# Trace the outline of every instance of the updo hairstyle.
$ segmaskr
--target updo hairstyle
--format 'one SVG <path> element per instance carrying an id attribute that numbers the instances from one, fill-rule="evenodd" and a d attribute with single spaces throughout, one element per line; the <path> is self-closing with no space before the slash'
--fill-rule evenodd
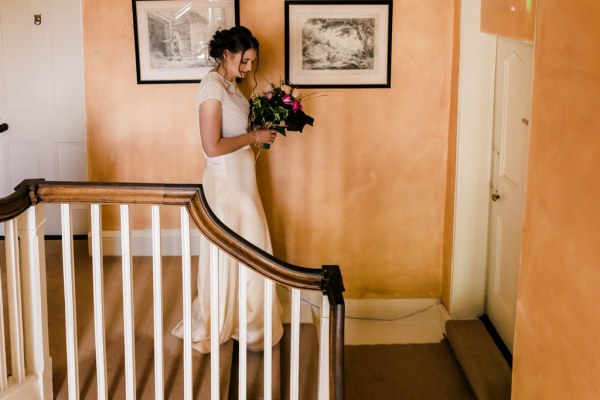
<path id="1" fill-rule="evenodd" d="M 258 55 L 259 45 L 258 40 L 254 37 L 248 28 L 241 26 L 236 26 L 229 29 L 216 31 L 212 39 L 209 44 L 209 56 L 219 63 L 223 62 L 223 55 L 226 49 L 233 53 L 245 52 L 250 49 L 255 49 Z"/>

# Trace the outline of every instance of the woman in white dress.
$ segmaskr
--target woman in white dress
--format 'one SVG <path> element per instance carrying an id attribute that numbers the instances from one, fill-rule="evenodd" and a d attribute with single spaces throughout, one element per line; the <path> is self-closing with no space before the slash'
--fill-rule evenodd
<path id="1" fill-rule="evenodd" d="M 277 131 L 270 129 L 248 131 L 249 103 L 237 86 L 237 82 L 250 73 L 257 61 L 259 44 L 248 29 L 243 27 L 235 27 L 228 30 L 217 31 L 209 45 L 209 55 L 219 63 L 201 80 L 196 97 L 196 109 L 198 114 L 201 139 L 207 161 L 203 178 L 203 187 L 210 207 L 220 220 L 231 229 L 259 248 L 271 253 L 272 248 L 266 219 L 256 184 L 255 159 L 251 144 L 274 143 Z M 219 338 L 220 345 L 232 338 L 239 340 L 238 305 L 238 262 L 222 252 L 219 258 Z M 203 353 L 210 353 L 210 326 L 213 322 L 210 313 L 210 250 L 208 241 L 203 237 L 200 250 L 198 280 L 198 295 L 192 303 L 192 330 L 193 348 Z M 264 278 L 248 269 L 246 285 L 247 289 L 247 345 L 249 350 L 262 350 L 264 338 L 263 326 L 264 314 Z M 281 307 L 274 292 L 272 345 L 277 344 L 283 334 L 281 319 Z M 174 335 L 183 338 L 183 324 L 181 321 L 173 330 Z"/>

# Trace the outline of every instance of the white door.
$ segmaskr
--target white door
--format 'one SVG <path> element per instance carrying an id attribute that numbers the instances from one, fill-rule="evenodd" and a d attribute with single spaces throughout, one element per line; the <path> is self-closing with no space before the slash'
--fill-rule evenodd
<path id="1" fill-rule="evenodd" d="M 27 178 L 44 178 L 48 180 L 87 180 L 87 169 L 85 136 L 81 17 L 80 0 L 0 0 L 0 120 L 10 128 L 0 134 L 0 196 L 9 195 L 18 183 Z M 54 235 L 60 233 L 58 206 L 46 206 L 48 220 L 45 229 L 46 234 Z M 88 232 L 85 209 L 78 208 L 73 211 L 74 232 L 79 234 Z"/>
<path id="2" fill-rule="evenodd" d="M 494 155 L 492 176 L 488 262 L 487 304 L 486 309 L 488 316 L 511 352 L 513 345 L 517 295 L 521 249 L 521 237 L 526 173 L 530 125 L 530 110 L 532 87 L 533 57 L 533 45 L 499 37 L 497 50 L 493 146 Z"/>

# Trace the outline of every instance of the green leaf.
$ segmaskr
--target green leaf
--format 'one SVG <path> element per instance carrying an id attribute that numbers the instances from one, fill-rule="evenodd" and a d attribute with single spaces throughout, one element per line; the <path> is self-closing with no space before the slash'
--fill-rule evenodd
<path id="1" fill-rule="evenodd" d="M 285 127 L 279 126 L 274 127 L 275 130 L 284 136 L 286 136 L 286 134 Z"/>

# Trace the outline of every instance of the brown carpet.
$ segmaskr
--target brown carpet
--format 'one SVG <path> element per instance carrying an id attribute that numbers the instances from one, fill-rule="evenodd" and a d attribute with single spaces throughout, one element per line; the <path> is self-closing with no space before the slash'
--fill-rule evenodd
<path id="1" fill-rule="evenodd" d="M 483 323 L 479 320 L 449 320 L 446 324 L 446 330 L 448 341 L 470 385 L 478 400 L 509 400 L 511 396 L 511 368 L 487 331 Z"/>
<path id="2" fill-rule="evenodd" d="M 434 344 L 375 345 L 346 346 L 345 358 L 346 372 L 346 400 L 386 399 L 409 400 L 466 400 L 475 399 L 463 373 L 457 363 L 446 341 Z"/>
<path id="3" fill-rule="evenodd" d="M 446 342 L 436 344 L 403 345 L 347 346 L 345 355 L 346 367 L 346 396 L 347 400 L 364 399 L 466 400 L 475 399 L 463 374 Z M 154 366 L 152 298 L 152 266 L 150 257 L 134 257 L 134 301 L 137 395 L 138 399 L 154 399 Z M 87 254 L 87 241 L 75 241 L 77 314 L 79 357 L 79 380 L 82 399 L 96 399 L 96 372 L 94 342 L 92 276 L 91 260 Z M 125 399 L 123 344 L 121 263 L 119 257 L 104 257 L 104 270 L 107 361 L 109 399 Z M 181 319 L 182 311 L 180 258 L 163 256 L 164 342 L 165 372 L 165 399 L 183 399 L 183 373 L 182 342 L 170 335 L 170 328 Z M 50 351 L 53 362 L 53 383 L 55 399 L 67 399 L 64 302 L 60 241 L 46 241 Z M 313 326 L 302 324 L 301 329 L 301 366 L 300 399 L 317 399 L 318 350 L 316 333 Z M 221 346 L 221 393 L 223 399 L 236 399 L 237 381 L 228 377 L 237 375 L 237 343 L 231 341 Z M 281 367 L 274 372 L 274 399 L 289 397 L 289 326 L 285 326 L 287 333 L 273 352 L 275 364 Z M 194 399 L 204 399 L 209 397 L 210 357 L 193 353 Z M 248 354 L 248 361 L 251 372 L 248 384 L 249 399 L 260 399 L 262 382 L 262 352 Z M 0 241 L 0 262 L 6 307 L 4 242 Z"/>

